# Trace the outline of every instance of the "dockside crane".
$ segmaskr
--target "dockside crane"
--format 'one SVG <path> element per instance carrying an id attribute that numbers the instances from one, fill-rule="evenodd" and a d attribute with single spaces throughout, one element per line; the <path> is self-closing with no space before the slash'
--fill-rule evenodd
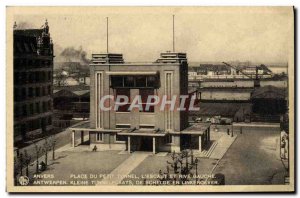
<path id="1" fill-rule="evenodd" d="M 250 78 L 248 79 L 253 79 L 253 76 L 245 73 L 240 69 L 237 67 L 233 66 L 228 63 L 224 62 L 221 63 L 226 64 L 224 65 L 228 66 L 234 69 L 240 73 L 248 77 Z M 254 87 L 260 87 L 260 79 L 258 77 L 258 68 L 256 65 L 256 72 L 254 82 Z"/>

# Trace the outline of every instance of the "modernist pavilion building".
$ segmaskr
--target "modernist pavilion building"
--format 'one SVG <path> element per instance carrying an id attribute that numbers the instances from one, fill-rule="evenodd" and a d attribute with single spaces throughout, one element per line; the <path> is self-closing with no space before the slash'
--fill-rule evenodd
<path id="1" fill-rule="evenodd" d="M 75 132 L 81 132 L 81 143 L 84 143 L 84 133 L 89 133 L 89 144 L 91 148 L 97 147 L 98 150 L 126 150 L 129 152 L 137 151 L 166 152 L 179 152 L 184 149 L 193 149 L 201 151 L 210 140 L 210 124 L 196 124 L 189 127 L 188 118 L 188 111 L 172 111 L 167 108 L 163 110 L 160 109 L 161 105 L 150 106 L 149 110 L 145 107 L 147 104 L 147 97 L 150 95 L 155 95 L 159 97 L 167 96 L 167 101 L 171 100 L 172 96 L 176 96 L 176 104 L 180 104 L 180 95 L 188 95 L 188 65 L 185 53 L 166 52 L 161 54 L 159 58 L 155 62 L 149 63 L 128 63 L 124 62 L 122 54 L 93 54 L 90 66 L 91 81 L 90 88 L 90 118 L 89 122 L 81 123 L 68 129 L 72 132 L 72 146 L 74 147 L 78 145 L 75 138 Z M 99 107 L 101 98 L 106 95 L 119 96 L 129 96 L 128 104 L 121 106 L 116 112 L 113 107 L 110 111 L 104 111 Z M 133 99 L 136 95 L 140 95 L 143 109 L 135 108 L 130 111 L 128 109 Z M 109 106 L 114 106 L 114 101 L 109 99 Z"/>

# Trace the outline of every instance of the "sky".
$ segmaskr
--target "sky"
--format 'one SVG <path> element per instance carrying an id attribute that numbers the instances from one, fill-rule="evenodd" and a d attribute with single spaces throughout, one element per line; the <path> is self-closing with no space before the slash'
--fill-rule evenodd
<path id="1" fill-rule="evenodd" d="M 63 49 L 68 47 L 81 48 L 87 52 L 87 58 L 91 58 L 92 53 L 106 52 L 106 17 L 109 17 L 109 53 L 123 53 L 124 59 L 129 62 L 154 61 L 159 57 L 159 53 L 172 50 L 172 26 L 172 15 L 175 14 L 175 51 L 187 53 L 188 61 L 194 62 L 217 61 L 231 61 L 272 62 L 287 62 L 292 37 L 291 35 L 293 24 L 291 9 L 283 8 L 251 8 L 247 7 L 241 8 L 189 7 L 155 8 L 151 7 L 145 8 L 95 8 L 89 7 L 75 8 L 40 8 L 36 7 L 31 9 L 19 8 L 13 15 L 13 19 L 20 27 L 31 28 L 40 28 L 47 18 L 49 24 L 51 36 L 55 45 L 55 53 L 58 61 Z"/>

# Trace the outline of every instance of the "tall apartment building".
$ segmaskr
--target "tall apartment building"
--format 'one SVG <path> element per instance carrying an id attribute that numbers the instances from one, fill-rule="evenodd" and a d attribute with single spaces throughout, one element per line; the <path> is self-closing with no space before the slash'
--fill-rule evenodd
<path id="1" fill-rule="evenodd" d="M 160 98 L 167 96 L 167 101 L 171 101 L 173 96 L 176 96 L 176 104 L 180 104 L 180 95 L 188 95 L 188 65 L 185 53 L 165 52 L 167 53 L 161 53 L 159 58 L 154 62 L 144 63 L 128 63 L 124 62 L 122 54 L 93 54 L 90 66 L 91 81 L 90 86 L 90 122 L 70 128 L 72 132 L 73 146 L 76 146 L 75 132 L 81 131 L 82 143 L 84 136 L 84 131 L 89 132 L 89 140 L 91 148 L 95 146 L 101 150 L 127 150 L 128 152 L 137 151 L 150 151 L 154 153 L 162 151 L 167 152 L 179 151 L 188 148 L 199 150 L 201 151 L 210 138 L 210 128 L 209 124 L 200 124 L 189 126 L 188 121 L 188 111 L 171 110 L 167 108 L 162 110 L 160 105 L 154 105 L 147 109 L 146 108 L 148 96 L 154 95 Z M 129 99 L 128 104 L 121 106 L 117 111 L 113 108 L 107 112 L 100 108 L 100 104 L 101 98 L 108 95 L 116 96 L 127 96 Z M 129 111 L 128 108 L 138 94 L 141 97 L 142 109 L 136 108 Z M 111 100 L 108 105 L 113 107 L 117 101 Z"/>
<path id="2" fill-rule="evenodd" d="M 41 29 L 18 29 L 16 24 L 14 25 L 13 38 L 14 45 L 13 48 L 13 56 L 14 60 L 13 64 L 14 80 L 14 142 L 23 141 L 29 138 L 33 138 L 39 134 L 48 132 L 52 130 L 52 86 L 53 64 L 54 55 L 53 54 L 53 44 L 50 36 L 48 23 L 47 20 Z"/>

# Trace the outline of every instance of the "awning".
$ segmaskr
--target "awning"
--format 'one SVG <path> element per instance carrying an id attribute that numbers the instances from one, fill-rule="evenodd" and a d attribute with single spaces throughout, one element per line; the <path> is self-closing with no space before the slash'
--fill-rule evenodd
<path id="1" fill-rule="evenodd" d="M 138 129 L 134 130 L 130 129 L 128 130 L 124 130 L 118 133 L 118 135 L 133 136 L 148 136 L 155 137 L 157 136 L 162 137 L 166 135 L 167 133 L 163 131 L 147 130 L 140 130 Z"/>

